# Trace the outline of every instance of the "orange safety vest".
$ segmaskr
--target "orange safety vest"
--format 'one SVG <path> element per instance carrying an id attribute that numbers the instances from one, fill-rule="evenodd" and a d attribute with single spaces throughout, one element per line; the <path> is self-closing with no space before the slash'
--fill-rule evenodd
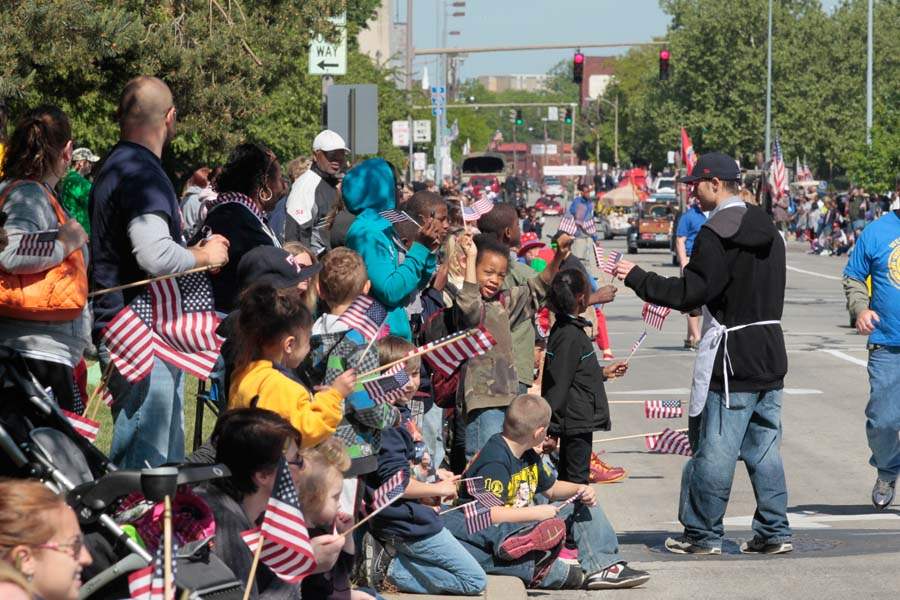
<path id="1" fill-rule="evenodd" d="M 83 251 L 79 249 L 71 253 L 58 265 L 40 273 L 28 274 L 13 274 L 0 270 L 0 316 L 31 321 L 68 321 L 77 318 L 82 312 L 87 301 L 88 286 L 86 266 Z M 61 226 L 67 219 L 66 214 L 52 193 L 48 192 L 46 197 L 54 211 Z M 14 188 L 27 181 L 10 182 L 0 198 L 0 208 Z"/>

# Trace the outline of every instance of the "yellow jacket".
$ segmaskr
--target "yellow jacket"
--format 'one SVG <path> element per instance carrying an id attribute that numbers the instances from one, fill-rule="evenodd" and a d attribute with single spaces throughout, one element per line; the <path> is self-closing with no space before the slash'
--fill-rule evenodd
<path id="1" fill-rule="evenodd" d="M 229 391 L 229 408 L 239 408 L 250 407 L 253 399 L 258 396 L 255 406 L 275 412 L 287 419 L 302 434 L 302 447 L 315 446 L 334 433 L 343 416 L 343 397 L 332 387 L 317 393 L 313 397 L 305 387 L 275 369 L 272 362 L 267 360 L 252 361 L 244 370 L 234 376 Z"/>

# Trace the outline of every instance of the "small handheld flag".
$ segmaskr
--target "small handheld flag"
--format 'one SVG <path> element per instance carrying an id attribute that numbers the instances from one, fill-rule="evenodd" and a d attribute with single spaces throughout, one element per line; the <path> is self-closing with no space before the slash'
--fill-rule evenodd
<path id="1" fill-rule="evenodd" d="M 165 594 L 164 573 L 164 546 L 160 544 L 156 552 L 153 562 L 148 566 L 131 573 L 128 578 L 129 593 L 132 600 L 174 600 L 164 598 Z M 177 554 L 177 542 L 173 541 L 172 554 L 173 558 L 172 565 L 172 576 L 175 576 L 177 564 L 173 557 Z"/>
<path id="2" fill-rule="evenodd" d="M 497 507 L 504 506 L 504 501 L 484 488 L 484 478 L 479 476 L 470 478 L 466 482 L 467 493 L 485 506 L 491 507 L 495 506 Z"/>
<path id="3" fill-rule="evenodd" d="M 597 233 L 596 225 L 593 218 L 589 218 L 584 221 L 580 223 L 582 229 L 585 233 L 589 235 L 593 235 Z"/>
<path id="4" fill-rule="evenodd" d="M 424 360 L 434 369 L 447 376 L 451 376 L 464 361 L 482 355 L 495 345 L 496 341 L 486 329 L 480 327 L 471 331 L 466 335 L 461 337 L 456 333 L 425 345 L 420 349 L 426 349 L 437 346 L 454 337 L 460 338 L 423 356 Z"/>
<path id="5" fill-rule="evenodd" d="M 560 504 L 558 508 L 562 508 L 563 507 L 581 500 L 585 492 L 580 491 Z"/>
<path id="6" fill-rule="evenodd" d="M 356 298 L 342 315 L 336 320 L 350 328 L 358 330 L 368 341 L 374 339 L 379 335 L 382 325 L 387 317 L 387 311 L 377 300 L 365 295 L 361 295 Z"/>
<path id="7" fill-rule="evenodd" d="M 659 306 L 651 303 L 645 303 L 642 309 L 642 317 L 645 323 L 661 331 L 661 329 L 665 320 L 671 311 L 671 308 Z"/>
<path id="8" fill-rule="evenodd" d="M 405 221 L 409 221 L 420 227 L 422 226 L 404 211 L 400 210 L 387 210 L 379 212 L 379 215 L 388 221 L 393 224 L 401 223 Z"/>
<path id="9" fill-rule="evenodd" d="M 574 218 L 570 215 L 564 215 L 561 220 L 558 227 L 558 231 L 565 233 L 569 235 L 575 235 L 577 229 L 577 225 Z"/>
<path id="10" fill-rule="evenodd" d="M 651 435 L 645 436 L 645 443 L 647 448 L 654 453 L 658 453 L 677 454 L 687 456 L 692 456 L 692 453 L 688 436 L 682 431 L 675 431 L 666 427 L 662 432 L 657 435 Z"/>
<path id="11" fill-rule="evenodd" d="M 479 216 L 486 214 L 492 210 L 495 204 L 486 196 L 484 196 L 480 199 L 471 205 L 472 207 Z"/>
<path id="12" fill-rule="evenodd" d="M 484 505 L 477 499 L 464 505 L 462 509 L 464 514 L 466 527 L 469 534 L 472 535 L 480 531 L 489 527 L 493 524 L 491 514 L 491 507 Z"/>
<path id="13" fill-rule="evenodd" d="M 75 430 L 78 433 L 92 443 L 96 441 L 100 428 L 100 423 L 84 416 L 79 415 L 75 413 L 60 409 L 63 414 Z"/>
<path id="14" fill-rule="evenodd" d="M 607 256 L 604 264 L 602 268 L 603 272 L 611 276 L 615 275 L 617 266 L 619 262 L 622 258 L 621 252 L 611 251 Z"/>
<path id="15" fill-rule="evenodd" d="M 595 259 L 597 268 L 602 268 L 604 263 L 604 252 L 603 248 L 599 245 L 595 243 L 593 246 L 594 254 Z"/>
<path id="16" fill-rule="evenodd" d="M 682 404 L 680 400 L 666 400 L 664 401 L 654 400 L 645 401 L 644 406 L 645 417 L 649 419 L 654 418 L 679 418 L 683 416 Z"/>
<path id="17" fill-rule="evenodd" d="M 643 332 L 635 341 L 632 346 L 629 354 L 625 362 L 627 363 L 630 359 L 635 353 L 642 344 L 644 340 L 645 340 L 647 336 L 647 332 Z"/>
<path id="18" fill-rule="evenodd" d="M 387 402 L 391 403 L 404 397 L 406 393 L 403 388 L 409 383 L 410 379 L 409 375 L 404 371 L 375 379 L 363 382 L 362 386 L 372 399 L 377 402 Z"/>
<path id="19" fill-rule="evenodd" d="M 370 504 L 370 515 L 379 512 L 402 496 L 405 491 L 410 479 L 409 472 L 402 468 L 389 478 L 380 486 L 374 491 Z"/>

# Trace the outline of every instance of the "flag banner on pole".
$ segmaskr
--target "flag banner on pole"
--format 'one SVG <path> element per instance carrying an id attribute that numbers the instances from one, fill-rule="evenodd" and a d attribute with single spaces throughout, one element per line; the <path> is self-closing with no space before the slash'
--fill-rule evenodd
<path id="1" fill-rule="evenodd" d="M 342 315 L 336 321 L 360 332 L 367 341 L 374 339 L 379 335 L 382 325 L 387 317 L 387 310 L 377 300 L 365 295 L 361 295 L 356 298 Z"/>
<path id="2" fill-rule="evenodd" d="M 688 175 L 691 175 L 693 168 L 696 163 L 697 159 L 692 142 L 685 128 L 681 128 L 681 144 L 682 158 Z"/>
<path id="3" fill-rule="evenodd" d="M 656 418 L 679 418 L 683 416 L 682 404 L 680 400 L 667 400 L 663 401 L 655 400 L 645 401 L 644 407 L 645 417 L 649 419 Z"/>
<path id="4" fill-rule="evenodd" d="M 769 175 L 769 185 L 771 194 L 776 200 L 780 200 L 788 190 L 788 186 L 786 168 L 783 157 L 779 136 L 776 134 L 773 144 L 773 149 Z"/>
<path id="5" fill-rule="evenodd" d="M 467 359 L 482 355 L 495 345 L 496 341 L 486 329 L 480 327 L 470 331 L 464 336 L 449 344 L 423 355 L 424 360 L 434 369 L 449 377 Z M 436 346 L 461 334 L 456 333 L 425 345 L 415 352 Z"/>
<path id="6" fill-rule="evenodd" d="M 63 414 L 75 430 L 80 435 L 92 443 L 96 441 L 101 425 L 99 422 L 66 410 L 60 409 Z"/>
<path id="7" fill-rule="evenodd" d="M 476 211 L 474 207 L 468 206 L 463 206 L 462 211 L 462 217 L 464 221 L 468 222 L 477 221 L 481 215 Z"/>
<path id="8" fill-rule="evenodd" d="M 295 485 L 290 475 L 287 462 L 283 457 L 279 463 L 275 484 L 272 495 L 269 499 L 261 527 L 241 532 L 241 537 L 254 553 L 258 544 L 263 544 L 259 560 L 285 582 L 293 584 L 298 583 L 315 569 L 316 562 L 304 516 L 299 506 L 299 501 Z"/>
<path id="9" fill-rule="evenodd" d="M 660 434 L 645 436 L 645 442 L 646 446 L 651 452 L 656 453 L 677 454 L 687 456 L 692 456 L 692 453 L 688 437 L 685 432 L 665 428 Z"/>
<path id="10" fill-rule="evenodd" d="M 602 247 L 594 242 L 593 247 L 594 255 L 597 268 L 602 269 L 604 262 L 604 251 Z"/>
<path id="11" fill-rule="evenodd" d="M 20 256 L 45 257 L 52 256 L 58 236 L 58 230 L 36 232 L 22 233 L 16 253 Z"/>
<path id="12" fill-rule="evenodd" d="M 606 259 L 602 269 L 603 272 L 611 276 L 615 275 L 617 266 L 619 262 L 622 258 L 622 253 L 615 251 L 611 251 L 606 257 Z"/>
<path id="13" fill-rule="evenodd" d="M 593 235 L 597 233 L 596 225 L 594 219 L 589 217 L 589 218 L 579 224 L 584 232 L 589 235 Z"/>
<path id="14" fill-rule="evenodd" d="M 661 329 L 665 320 L 671 311 L 671 308 L 661 306 L 649 303 L 645 303 L 642 310 L 642 318 L 645 323 L 661 331 Z"/>
<path id="15" fill-rule="evenodd" d="M 415 222 L 405 211 L 397 210 L 387 210 L 379 212 L 380 216 L 393 224 L 400 223 L 406 221 Z"/>
<path id="16" fill-rule="evenodd" d="M 165 599 L 164 562 L 164 546 L 161 542 L 157 549 L 153 562 L 148 566 L 131 573 L 128 578 L 129 593 L 132 600 L 174 600 L 174 598 Z M 173 538 L 172 545 L 172 575 L 173 581 L 177 571 L 177 563 L 175 559 L 178 549 L 177 541 Z"/>
<path id="17" fill-rule="evenodd" d="M 486 196 L 482 196 L 481 198 L 472 204 L 471 208 L 480 216 L 486 214 L 492 210 L 495 204 Z"/>
<path id="18" fill-rule="evenodd" d="M 363 382 L 362 386 L 372 399 L 376 402 L 385 402 L 392 403 L 397 400 L 403 398 L 406 394 L 404 387 L 409 383 L 410 379 L 409 375 L 404 370 L 400 372 Z"/>
<path id="19" fill-rule="evenodd" d="M 483 477 L 474 477 L 466 480 L 466 486 L 468 494 L 485 506 L 490 507 L 496 506 L 497 507 L 504 506 L 504 502 L 495 495 L 484 488 L 484 481 Z"/>
<path id="20" fill-rule="evenodd" d="M 114 402 L 114 398 L 108 388 L 105 384 L 100 394 L 100 399 L 104 404 L 104 405 L 111 408 Z"/>
<path id="21" fill-rule="evenodd" d="M 577 225 L 575 220 L 573 216 L 566 214 L 568 215 L 563 216 L 560 222 L 558 227 L 558 231 L 565 233 L 569 235 L 575 235 L 577 229 Z"/>
<path id="22" fill-rule="evenodd" d="M 223 339 L 214 332 L 221 321 L 214 309 L 211 283 L 207 273 L 194 273 L 184 276 L 153 282 L 114 317 L 103 331 L 103 340 L 117 369 L 128 382 L 135 383 L 149 375 L 155 356 L 201 379 L 207 379 L 217 360 Z"/>
<path id="23" fill-rule="evenodd" d="M 462 509 L 464 514 L 465 522 L 468 533 L 472 535 L 480 531 L 489 527 L 493 524 L 491 516 L 491 507 L 484 505 L 477 499 L 464 505 Z"/>
<path id="24" fill-rule="evenodd" d="M 370 504 L 370 515 L 380 511 L 401 497 L 407 488 L 410 478 L 409 472 L 405 469 L 401 469 L 389 478 L 380 486 L 374 491 Z"/>

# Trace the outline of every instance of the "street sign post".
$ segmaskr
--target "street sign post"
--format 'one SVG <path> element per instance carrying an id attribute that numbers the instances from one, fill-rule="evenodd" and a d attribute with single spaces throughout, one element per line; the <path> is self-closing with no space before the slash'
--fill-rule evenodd
<path id="1" fill-rule="evenodd" d="M 337 43 L 327 41 L 322 35 L 316 35 L 310 45 L 308 71 L 309 75 L 325 75 L 330 76 L 345 75 L 347 68 L 347 42 L 346 13 L 331 19 L 332 23 L 338 28 L 340 37 Z"/>
<path id="2" fill-rule="evenodd" d="M 347 142 L 353 155 L 378 154 L 378 99 L 377 86 L 373 84 L 356 84 L 354 85 L 334 85 L 329 88 L 327 94 L 328 116 L 328 128 L 340 134 Z"/>
<path id="3" fill-rule="evenodd" d="M 399 147 L 408 147 L 410 140 L 409 120 L 396 120 L 392 122 L 392 145 Z"/>
<path id="4" fill-rule="evenodd" d="M 553 122 L 559 121 L 559 110 L 557 106 L 552 106 L 548 108 L 548 113 L 547 120 Z"/>
<path id="5" fill-rule="evenodd" d="M 415 120 L 413 123 L 413 141 L 416 143 L 430 143 L 432 139 L 431 130 L 431 120 Z"/>
<path id="6" fill-rule="evenodd" d="M 432 115 L 437 117 L 443 114 L 445 110 L 446 98 L 446 88 L 443 86 L 431 86 L 431 93 Z"/>

